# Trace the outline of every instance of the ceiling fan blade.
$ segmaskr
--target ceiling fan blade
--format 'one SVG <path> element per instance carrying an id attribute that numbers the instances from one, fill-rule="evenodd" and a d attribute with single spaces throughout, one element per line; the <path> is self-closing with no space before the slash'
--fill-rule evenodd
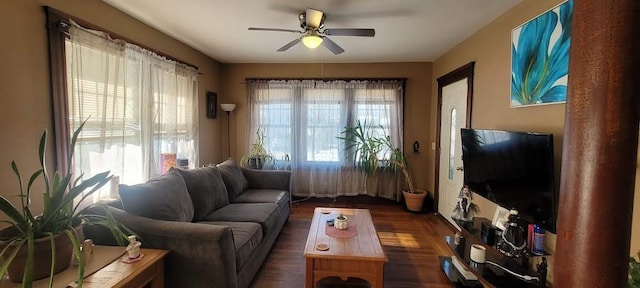
<path id="1" fill-rule="evenodd" d="M 287 32 L 300 33 L 304 33 L 301 31 L 290 29 L 271 28 L 263 28 L 249 27 L 248 30 L 253 31 L 264 31 L 283 32 Z"/>
<path id="2" fill-rule="evenodd" d="M 327 37 L 322 36 L 323 39 L 322 44 L 327 48 L 335 55 L 337 55 L 343 53 L 345 50 L 338 45 Z"/>
<path id="3" fill-rule="evenodd" d="M 374 37 L 375 35 L 375 29 L 359 28 L 338 28 L 336 29 L 326 29 L 322 32 L 326 35 L 337 36 L 355 36 L 370 37 Z"/>
<path id="4" fill-rule="evenodd" d="M 319 28 L 322 23 L 323 16 L 323 12 L 322 11 L 311 8 L 307 8 L 306 11 L 306 23 L 308 27 Z"/>
<path id="5" fill-rule="evenodd" d="M 287 50 L 294 46 L 300 42 L 302 37 L 298 38 L 296 38 L 296 39 L 286 44 L 277 50 L 277 52 L 282 52 Z"/>

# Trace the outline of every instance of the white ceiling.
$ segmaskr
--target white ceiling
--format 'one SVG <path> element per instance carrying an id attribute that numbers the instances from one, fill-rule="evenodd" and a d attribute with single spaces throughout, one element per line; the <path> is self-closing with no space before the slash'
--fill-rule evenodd
<path id="1" fill-rule="evenodd" d="M 317 63 L 408 62 L 433 61 L 522 0 L 179 0 L 102 0 L 107 3 L 223 63 Z M 359 37 L 331 36 L 331 39 L 347 51 L 339 55 L 333 55 L 324 46 L 311 50 L 299 44 L 284 52 L 275 52 L 278 48 L 295 39 L 299 34 L 280 32 L 248 31 L 247 27 L 263 27 L 301 30 L 297 15 L 309 7 L 324 11 L 326 15 L 325 28 L 374 28 L 376 32 L 375 38 Z"/>

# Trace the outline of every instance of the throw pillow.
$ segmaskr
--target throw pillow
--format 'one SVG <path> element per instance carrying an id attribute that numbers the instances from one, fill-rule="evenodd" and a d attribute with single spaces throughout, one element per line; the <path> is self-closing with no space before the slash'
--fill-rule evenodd
<path id="1" fill-rule="evenodd" d="M 194 214 L 194 208 L 186 187 L 185 181 L 179 173 L 172 171 L 167 174 L 150 180 L 145 183 L 130 186 L 122 184 L 118 187 L 122 203 L 125 211 L 140 216 L 160 220 L 187 222 L 192 221 Z"/>
<path id="2" fill-rule="evenodd" d="M 248 188 L 248 182 L 243 173 L 240 167 L 230 158 L 225 161 L 215 166 L 220 169 L 219 170 L 229 195 L 229 200 L 232 201 L 239 195 Z"/>
<path id="3" fill-rule="evenodd" d="M 194 208 L 194 222 L 199 221 L 213 211 L 229 204 L 229 200 L 226 188 L 220 173 L 216 167 L 202 167 L 204 168 L 188 169 L 171 168 L 182 176 L 186 184 L 187 190 L 191 197 Z"/>

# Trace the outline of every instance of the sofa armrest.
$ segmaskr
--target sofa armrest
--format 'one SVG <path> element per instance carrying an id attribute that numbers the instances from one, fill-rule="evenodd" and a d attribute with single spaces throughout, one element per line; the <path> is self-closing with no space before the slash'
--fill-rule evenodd
<path id="1" fill-rule="evenodd" d="M 237 287 L 236 271 L 235 250 L 231 228 L 224 226 L 184 222 L 165 221 L 136 216 L 118 208 L 108 207 L 115 219 L 133 231 L 139 236 L 144 247 L 169 250 L 165 263 L 166 279 L 168 287 Z M 100 244 L 101 239 L 97 239 L 96 243 Z"/>
<path id="2" fill-rule="evenodd" d="M 268 189 L 290 191 L 290 184 L 291 172 L 287 170 L 257 170 L 245 168 L 243 166 L 242 171 L 244 175 L 247 180 L 250 189 Z"/>

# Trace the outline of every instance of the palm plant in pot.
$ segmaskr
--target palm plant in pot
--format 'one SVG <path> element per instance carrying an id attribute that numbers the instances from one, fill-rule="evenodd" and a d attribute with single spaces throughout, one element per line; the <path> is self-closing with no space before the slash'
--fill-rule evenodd
<path id="1" fill-rule="evenodd" d="M 78 283 L 81 287 L 84 274 L 84 265 L 80 250 L 83 225 L 100 225 L 108 228 L 119 241 L 123 241 L 130 232 L 127 228 L 117 223 L 110 214 L 103 216 L 86 213 L 91 206 L 81 207 L 80 203 L 110 181 L 109 171 L 100 173 L 83 181 L 83 175 L 74 178 L 69 167 L 64 173 L 56 171 L 52 177 L 48 172 L 45 164 L 47 140 L 47 131 L 45 130 L 39 142 L 39 158 L 40 168 L 30 176 L 25 189 L 23 179 L 16 163 L 12 161 L 11 166 L 18 179 L 19 185 L 19 207 L 14 206 L 6 197 L 0 195 L 0 211 L 6 215 L 9 220 L 3 221 L 8 227 L 0 230 L 0 258 L 4 260 L 0 266 L 0 282 L 8 272 L 10 281 L 22 283 L 22 287 L 32 287 L 33 281 L 43 278 L 49 277 L 49 288 L 53 283 L 54 274 L 68 268 L 73 253 L 78 263 Z M 42 214 L 36 215 L 32 209 L 31 192 L 33 185 L 40 178 L 44 183 L 43 199 L 44 209 Z M 71 163 L 76 141 L 85 122 L 73 134 L 68 153 L 68 163 Z"/>
<path id="2" fill-rule="evenodd" d="M 340 134 L 345 135 L 337 138 L 344 141 L 346 145 L 344 149 L 349 152 L 348 158 L 352 160 L 354 165 L 360 169 L 366 174 L 374 177 L 380 166 L 381 159 L 379 159 L 383 146 L 380 137 L 378 137 L 374 131 L 370 129 L 366 122 L 362 123 L 358 120 L 355 126 L 346 126 Z"/>
<path id="3" fill-rule="evenodd" d="M 385 134 L 381 135 L 370 129 L 366 122 L 362 123 L 358 120 L 355 126 L 349 127 L 345 127 L 342 133 L 344 136 L 338 138 L 345 141 L 346 145 L 345 149 L 352 152 L 349 156 L 353 160 L 355 165 L 359 167 L 368 175 L 374 176 L 380 167 L 393 172 L 400 170 L 409 190 L 403 190 L 406 205 L 408 210 L 415 211 L 420 211 L 426 195 L 426 191 L 414 188 L 413 182 L 405 156 L 400 147 L 395 147 L 390 136 Z"/>
<path id="4" fill-rule="evenodd" d="M 387 165 L 393 170 L 400 170 L 407 184 L 408 190 L 402 190 L 405 201 L 405 204 L 408 210 L 413 211 L 421 211 L 426 195 L 426 191 L 414 188 L 413 180 L 410 174 L 409 167 L 405 157 L 402 151 L 399 147 L 394 147 L 392 142 L 390 136 L 386 135 L 381 139 L 381 143 L 390 151 L 387 160 L 390 165 Z"/>

